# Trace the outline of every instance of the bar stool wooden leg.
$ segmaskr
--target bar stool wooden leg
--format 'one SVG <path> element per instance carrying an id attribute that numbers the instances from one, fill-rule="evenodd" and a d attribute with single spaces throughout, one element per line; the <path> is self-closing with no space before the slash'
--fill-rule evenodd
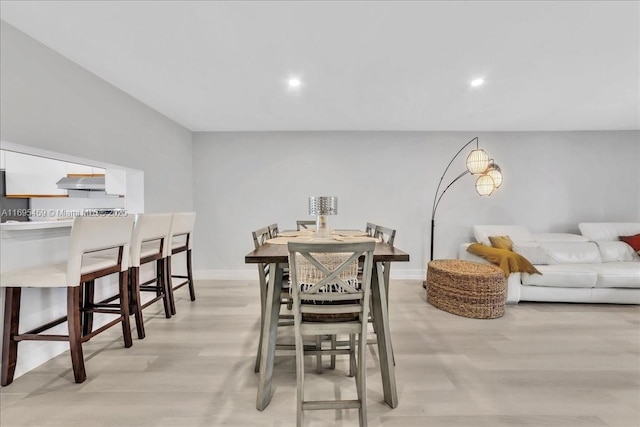
<path id="1" fill-rule="evenodd" d="M 82 341 L 80 311 L 80 300 L 81 286 L 67 287 L 67 315 L 70 352 L 75 382 L 80 383 L 86 379 L 86 372 L 84 362 L 82 346 Z"/>
<path id="2" fill-rule="evenodd" d="M 21 288 L 17 288 L 7 287 L 5 292 L 4 322 L 2 344 L 2 365 L 0 385 L 6 386 L 12 383 L 15 371 L 17 360 L 17 350 L 18 342 L 12 338 L 18 334 L 20 307 Z"/>
<path id="3" fill-rule="evenodd" d="M 120 307 L 122 315 L 122 327 L 124 339 L 125 346 L 126 348 L 131 347 L 133 343 L 130 325 L 129 299 L 128 282 L 128 271 L 121 271 L 119 274 L 120 302 Z"/>
<path id="4" fill-rule="evenodd" d="M 140 296 L 140 276 L 139 267 L 131 267 L 129 276 L 130 290 L 130 298 L 132 302 L 131 308 L 135 317 L 136 328 L 137 330 L 137 335 L 139 339 L 144 339 L 146 335 L 145 333 Z"/>
<path id="5" fill-rule="evenodd" d="M 95 289 L 95 280 L 90 280 L 92 281 L 85 282 L 82 287 L 84 289 L 80 295 L 80 307 L 82 307 L 82 334 L 83 336 L 87 335 L 91 333 L 93 329 L 93 312 L 91 309 L 93 305 L 94 301 Z"/>
<path id="6" fill-rule="evenodd" d="M 189 284 L 189 288 L 190 296 L 191 301 L 195 301 L 196 297 L 195 296 L 195 291 L 192 270 L 192 259 L 191 252 L 193 252 L 189 249 L 186 254 L 187 260 L 187 279 Z"/>
<path id="7" fill-rule="evenodd" d="M 172 281 L 172 266 L 171 257 L 167 257 L 166 264 L 166 274 L 168 285 L 168 291 L 171 314 L 174 315 L 176 314 L 175 298 L 174 295 Z"/>
<path id="8" fill-rule="evenodd" d="M 171 305 L 170 296 L 171 291 L 169 288 L 167 277 L 166 278 L 165 258 L 160 258 L 162 259 L 157 260 L 156 267 L 156 273 L 157 281 L 156 285 L 158 286 L 159 292 L 163 292 L 163 302 L 165 314 L 165 318 L 171 318 L 172 315 L 171 310 Z"/>

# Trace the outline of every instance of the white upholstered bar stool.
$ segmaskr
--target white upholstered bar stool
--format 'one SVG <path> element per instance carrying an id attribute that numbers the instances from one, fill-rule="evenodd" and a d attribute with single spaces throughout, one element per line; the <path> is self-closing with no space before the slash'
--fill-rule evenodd
<path id="1" fill-rule="evenodd" d="M 129 301 L 127 281 L 128 273 L 129 247 L 134 220 L 133 216 L 111 217 L 88 217 L 78 216 L 74 220 L 71 232 L 67 262 L 33 267 L 3 273 L 0 279 L 0 286 L 5 289 L 4 327 L 2 341 L 2 355 L 1 386 L 11 385 L 15 372 L 19 342 L 25 340 L 68 341 L 70 350 L 75 382 L 80 383 L 87 379 L 83 356 L 82 343 L 87 341 L 97 334 L 121 322 L 125 347 L 131 347 L 132 341 L 129 320 Z M 19 332 L 21 290 L 28 287 L 39 288 L 67 288 L 67 315 L 26 332 Z M 92 304 L 82 308 L 82 290 L 87 285 L 95 286 L 95 280 L 113 274 L 119 274 L 118 287 L 119 304 Z M 114 314 L 117 318 L 94 330 L 92 326 L 82 325 L 81 315 L 88 312 Z M 65 322 L 68 322 L 68 335 L 50 335 L 41 333 Z M 110 253 L 111 257 L 93 257 L 98 251 Z"/>
<path id="2" fill-rule="evenodd" d="M 142 314 L 143 309 L 160 300 L 163 301 L 165 315 L 166 319 L 171 317 L 171 306 L 166 269 L 166 263 L 169 251 L 169 237 L 172 220 L 172 213 L 165 213 L 161 214 L 139 214 L 136 220 L 131 241 L 129 282 L 131 291 L 132 311 L 135 316 L 138 338 L 142 340 L 145 336 L 144 324 Z M 150 263 L 155 265 L 155 273 L 152 278 L 140 284 L 140 267 Z M 142 302 L 141 292 L 154 292 L 154 297 L 147 301 Z"/>
<path id="3" fill-rule="evenodd" d="M 188 285 L 190 294 L 190 301 L 196 301 L 192 270 L 192 258 L 193 232 L 196 216 L 196 212 L 183 212 L 181 213 L 173 213 L 169 237 L 169 243 L 167 261 L 167 271 L 168 287 L 171 306 L 171 313 L 176 315 L 174 291 L 184 286 Z M 186 275 L 174 275 L 172 272 L 172 256 L 181 253 L 185 253 L 186 259 Z M 185 280 L 174 285 L 173 283 L 174 278 Z"/>

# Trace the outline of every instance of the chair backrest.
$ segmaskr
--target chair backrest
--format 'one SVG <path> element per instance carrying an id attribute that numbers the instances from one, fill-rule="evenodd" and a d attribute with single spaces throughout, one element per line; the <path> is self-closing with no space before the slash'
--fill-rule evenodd
<path id="1" fill-rule="evenodd" d="M 268 228 L 270 233 L 270 237 L 273 238 L 277 237 L 279 233 L 278 223 L 275 223 L 268 226 Z"/>
<path id="2" fill-rule="evenodd" d="M 252 235 L 255 249 L 257 249 L 266 242 L 269 238 L 270 240 L 271 236 L 270 227 L 266 226 L 252 232 Z"/>
<path id="3" fill-rule="evenodd" d="M 191 250 L 193 245 L 193 232 L 196 216 L 196 212 L 182 212 L 178 213 L 173 213 L 169 236 L 170 240 L 169 245 L 169 253 L 178 239 L 175 238 L 184 236 L 187 249 Z"/>
<path id="4" fill-rule="evenodd" d="M 252 235 L 255 249 L 257 249 L 264 244 L 267 240 L 271 238 L 270 226 L 266 226 L 252 232 Z M 261 289 L 265 289 L 268 282 L 269 264 L 263 263 L 258 264 L 259 280 Z"/>
<path id="5" fill-rule="evenodd" d="M 343 243 L 310 243 L 288 242 L 291 285 L 291 291 L 294 297 L 295 313 L 300 313 L 304 319 L 305 313 L 315 315 L 324 314 L 338 318 L 342 315 L 358 314 L 360 321 L 366 321 L 368 314 L 373 254 L 376 242 Z M 358 259 L 364 255 L 364 268 L 361 282 L 358 281 Z"/>
<path id="6" fill-rule="evenodd" d="M 382 239 L 383 241 L 393 246 L 396 234 L 396 230 L 382 226 L 377 225 L 375 228 L 375 237 Z"/>
<path id="7" fill-rule="evenodd" d="M 313 220 L 297 220 L 296 222 L 297 230 L 299 231 L 303 229 L 307 229 L 315 227 L 317 221 Z"/>
<path id="8" fill-rule="evenodd" d="M 375 237 L 375 234 L 377 225 L 369 222 L 366 223 L 365 232 L 371 237 Z"/>
<path id="9" fill-rule="evenodd" d="M 169 237 L 172 220 L 172 213 L 165 213 L 161 214 L 139 214 L 136 219 L 133 231 L 130 248 L 130 267 L 139 267 L 142 248 L 144 243 L 151 243 L 154 247 L 157 241 L 158 252 L 163 257 L 169 256 Z"/>
<path id="10" fill-rule="evenodd" d="M 120 271 L 126 271 L 129 266 L 129 253 L 134 221 L 134 215 L 124 216 L 78 216 L 74 218 L 70 239 L 67 266 L 67 286 L 78 286 L 80 283 L 83 255 L 87 253 L 101 251 L 116 248 L 121 248 L 113 254 L 117 259 L 117 264 L 120 264 Z"/>

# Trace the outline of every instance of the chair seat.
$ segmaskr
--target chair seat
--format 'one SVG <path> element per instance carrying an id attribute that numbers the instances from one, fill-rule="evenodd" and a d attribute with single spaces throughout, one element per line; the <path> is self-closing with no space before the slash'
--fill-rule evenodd
<path id="1" fill-rule="evenodd" d="M 0 278 L 0 287 L 29 287 L 44 288 L 67 287 L 67 262 L 33 267 L 3 273 Z M 118 264 L 114 260 L 88 256 L 84 258 L 81 270 L 82 275 L 90 273 L 111 267 L 115 267 Z M 79 286 L 79 283 L 72 285 Z"/>
<path id="2" fill-rule="evenodd" d="M 310 322 L 304 321 L 300 324 L 300 331 L 303 336 L 308 335 L 327 335 L 350 334 L 358 334 L 361 332 L 362 326 L 361 322 L 357 321 L 339 321 L 338 323 L 328 322 L 327 323 L 314 321 Z"/>
<path id="3" fill-rule="evenodd" d="M 52 264 L 40 266 L 7 272 L 1 275 L 0 282 L 1 287 L 67 287 L 67 263 Z"/>

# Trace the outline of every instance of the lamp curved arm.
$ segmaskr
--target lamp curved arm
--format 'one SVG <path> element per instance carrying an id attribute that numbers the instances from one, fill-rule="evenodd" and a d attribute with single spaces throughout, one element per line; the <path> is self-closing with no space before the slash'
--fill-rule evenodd
<path id="1" fill-rule="evenodd" d="M 440 201 L 448 189 L 456 182 L 461 178 L 466 175 L 470 173 L 467 169 L 465 171 L 458 175 L 452 182 L 448 184 L 446 188 L 445 188 L 437 199 L 437 202 L 434 197 L 434 207 L 432 213 L 432 222 L 435 218 L 435 213 L 440 202 Z"/>
<path id="2" fill-rule="evenodd" d="M 430 249 L 430 259 L 433 260 L 434 243 L 435 215 L 440 201 L 448 189 L 461 178 L 470 172 L 466 170 L 453 179 L 444 189 L 440 194 L 440 189 L 445 176 L 454 160 L 456 159 L 465 148 L 475 141 L 476 143 L 476 148 L 478 148 L 478 137 L 474 137 L 474 138 L 462 146 L 450 161 L 441 176 L 434 196 L 432 209 L 431 224 Z"/>
<path id="3" fill-rule="evenodd" d="M 432 212 L 432 221 L 435 217 L 435 214 L 440 200 L 449 187 L 469 171 L 466 171 L 457 177 L 444 189 L 442 193 L 438 197 L 438 194 L 444 178 L 452 163 L 465 148 L 469 145 L 475 141 L 478 149 L 478 137 L 474 137 L 474 138 L 461 147 L 457 153 L 453 157 L 450 161 L 440 178 L 433 201 Z"/>

